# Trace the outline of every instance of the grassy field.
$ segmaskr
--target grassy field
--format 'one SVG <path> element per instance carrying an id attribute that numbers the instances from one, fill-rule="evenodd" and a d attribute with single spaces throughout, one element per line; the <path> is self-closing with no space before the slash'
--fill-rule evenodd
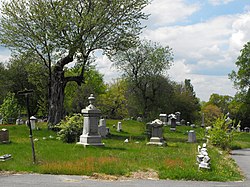
<path id="1" fill-rule="evenodd" d="M 0 162 L 0 171 L 29 172 L 40 173 L 61 174 L 91 175 L 94 173 L 101 173 L 119 176 L 123 175 L 130 176 L 131 172 L 152 170 L 157 172 L 161 179 L 207 180 L 212 181 L 229 181 L 242 180 L 243 178 L 239 171 L 235 163 L 228 154 L 208 145 L 208 151 L 211 158 L 211 170 L 198 170 L 198 165 L 196 164 L 197 146 L 204 144 L 204 129 L 195 128 L 198 143 L 187 143 L 187 131 L 191 129 L 189 126 L 177 127 L 177 132 L 171 132 L 167 126 L 164 130 L 164 136 L 168 145 L 163 147 L 145 145 L 148 141 L 145 133 L 145 124 L 134 121 L 122 121 L 123 132 L 116 132 L 116 128 L 112 127 L 119 121 L 113 120 L 107 120 L 107 126 L 110 127 L 111 136 L 103 140 L 105 147 L 92 147 L 84 148 L 80 145 L 63 143 L 56 138 L 56 133 L 48 130 L 45 124 L 37 124 L 42 129 L 33 131 L 35 141 L 35 146 L 37 161 L 36 165 L 32 163 L 32 154 L 29 136 L 29 131 L 27 127 L 23 125 L 22 126 L 10 125 L 5 126 L 1 125 L 0 128 L 5 128 L 9 129 L 11 144 L 0 144 L 0 155 L 7 154 L 11 154 L 13 159 L 4 162 Z M 240 133 L 234 142 L 234 147 L 239 148 L 250 147 L 250 134 Z M 125 138 L 129 138 L 129 143 L 124 143 Z M 53 135 L 53 139 L 48 137 Z M 42 137 L 46 137 L 45 141 Z"/>

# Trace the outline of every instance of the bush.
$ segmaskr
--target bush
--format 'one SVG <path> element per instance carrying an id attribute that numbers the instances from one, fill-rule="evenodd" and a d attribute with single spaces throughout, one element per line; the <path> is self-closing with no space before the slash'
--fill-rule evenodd
<path id="1" fill-rule="evenodd" d="M 80 114 L 73 114 L 75 115 L 71 116 L 72 117 L 66 116 L 65 120 L 63 120 L 55 127 L 59 130 L 58 135 L 63 142 L 71 143 L 76 142 L 78 141 L 81 134 L 82 134 L 84 117 Z"/>
<path id="2" fill-rule="evenodd" d="M 208 131 L 209 139 L 211 143 L 212 144 L 223 149 L 224 150 L 229 149 L 230 145 L 232 142 L 235 135 L 236 129 L 234 128 L 235 124 L 236 123 L 225 115 L 217 119 L 214 124 L 212 128 Z M 238 123 L 237 128 L 239 125 Z"/>

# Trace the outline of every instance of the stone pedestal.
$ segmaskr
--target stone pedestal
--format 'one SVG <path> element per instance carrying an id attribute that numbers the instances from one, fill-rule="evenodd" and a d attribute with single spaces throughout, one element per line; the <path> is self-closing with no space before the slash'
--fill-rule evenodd
<path id="1" fill-rule="evenodd" d="M 165 142 L 163 140 L 163 124 L 161 120 L 157 119 L 153 121 L 150 125 L 152 129 L 151 131 L 152 135 L 150 139 L 150 142 L 147 143 L 147 145 L 157 145 L 161 146 L 165 144 Z"/>
<path id="2" fill-rule="evenodd" d="M 194 130 L 190 130 L 188 133 L 188 142 L 193 143 L 197 142 L 196 141 L 196 135 Z"/>
<path id="3" fill-rule="evenodd" d="M 80 142 L 76 143 L 85 146 L 83 147 L 90 146 L 104 146 L 104 145 L 101 141 L 101 137 L 98 132 L 98 124 L 101 113 L 99 109 L 98 109 L 93 105 L 93 101 L 96 99 L 92 96 L 94 95 L 92 93 L 89 98 L 88 97 L 90 105 L 80 111 L 83 113 L 84 119 L 83 132 L 81 136 L 80 137 Z"/>

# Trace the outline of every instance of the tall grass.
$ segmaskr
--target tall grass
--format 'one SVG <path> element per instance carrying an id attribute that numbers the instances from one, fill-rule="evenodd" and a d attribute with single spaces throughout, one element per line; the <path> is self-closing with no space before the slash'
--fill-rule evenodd
<path id="1" fill-rule="evenodd" d="M 123 132 L 117 132 L 113 125 L 117 124 L 118 120 L 108 120 L 106 125 L 110 128 L 111 136 L 103 140 L 105 147 L 92 147 L 84 148 L 80 145 L 63 143 L 56 139 L 56 133 L 48 130 L 45 124 L 37 124 L 42 129 L 33 131 L 34 139 L 38 139 L 35 143 L 35 148 L 37 159 L 36 165 L 32 164 L 32 154 L 29 136 L 29 132 L 27 126 L 0 126 L 0 127 L 9 129 L 11 144 L 0 144 L 0 155 L 5 154 L 12 154 L 13 159 L 4 162 L 0 162 L 0 170 L 32 172 L 55 174 L 66 174 L 91 175 L 94 173 L 102 173 L 120 176 L 124 175 L 128 176 L 131 173 L 139 170 L 146 171 L 152 169 L 158 173 L 161 179 L 175 179 L 198 180 L 229 181 L 243 179 L 238 170 L 236 165 L 226 152 L 222 152 L 213 147 L 208 147 L 209 156 L 211 157 L 211 170 L 198 170 L 198 166 L 196 163 L 197 145 L 203 143 L 204 130 L 199 128 L 195 129 L 198 143 L 187 143 L 188 136 L 186 132 L 192 128 L 188 127 L 182 127 L 178 126 L 176 132 L 171 132 L 167 126 L 164 130 L 164 137 L 168 145 L 163 147 L 153 146 L 147 146 L 147 137 L 145 134 L 145 124 L 133 121 L 122 121 Z M 237 140 L 243 142 L 249 139 L 244 138 Z M 125 138 L 129 138 L 129 143 L 124 143 Z M 45 141 L 42 137 L 46 137 Z M 48 138 L 52 136 L 55 138 Z"/>

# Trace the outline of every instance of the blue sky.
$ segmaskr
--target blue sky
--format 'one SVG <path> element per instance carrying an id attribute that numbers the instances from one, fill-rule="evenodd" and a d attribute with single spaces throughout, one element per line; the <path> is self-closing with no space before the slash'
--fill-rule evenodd
<path id="1" fill-rule="evenodd" d="M 234 95 L 236 92 L 231 81 L 228 78 L 228 74 L 235 68 L 235 62 L 240 53 L 239 53 L 245 43 L 250 40 L 250 0 L 153 0 L 152 3 L 145 8 L 145 12 L 151 14 L 150 19 L 142 23 L 148 27 L 142 31 L 141 38 L 151 40 L 159 43 L 164 46 L 167 45 L 173 49 L 174 55 L 174 64 L 168 72 L 171 79 L 181 83 L 186 79 L 190 79 L 197 95 L 201 100 L 207 101 L 212 93 L 217 93 L 223 95 Z M 105 55 L 97 59 L 97 67 L 101 73 L 103 73 L 106 81 L 110 81 L 118 77 L 119 73 L 114 69 L 111 68 L 111 63 Z M 6 49 L 0 47 L 0 61 L 6 61 L 10 54 Z"/>

